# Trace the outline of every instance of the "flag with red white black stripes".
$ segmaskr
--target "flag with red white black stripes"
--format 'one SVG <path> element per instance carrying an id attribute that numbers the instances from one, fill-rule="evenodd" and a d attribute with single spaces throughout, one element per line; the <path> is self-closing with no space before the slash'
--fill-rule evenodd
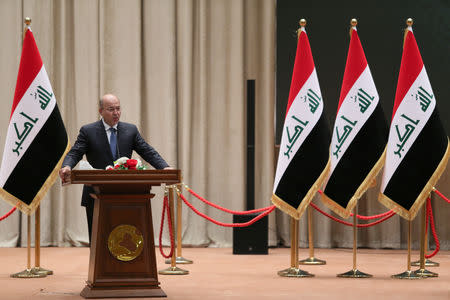
<path id="1" fill-rule="evenodd" d="M 321 199 L 329 208 L 342 217 L 347 218 L 365 191 L 372 186 L 383 165 L 384 159 L 384 152 L 386 145 L 388 133 L 388 126 L 380 103 L 379 97 L 356 28 L 356 24 L 354 22 L 350 31 L 351 37 L 344 75 L 330 149 L 331 166 Z"/>
<path id="2" fill-rule="evenodd" d="M 416 41 L 411 26 L 407 27 L 405 34 L 405 39 L 393 110 L 386 155 L 386 159 L 379 197 L 380 202 L 404 218 L 410 220 L 414 219 L 423 204 L 446 167 L 449 156 L 449 141 L 440 119 L 434 94 Z"/>
<path id="3" fill-rule="evenodd" d="M 32 214 L 56 179 L 62 160 L 69 149 L 69 141 L 56 101 L 49 79 L 30 28 L 28 27 L 25 32 L 19 69 L 16 86 L 0 171 L 0 196 L 5 200 L 27 214 Z"/>
<path id="4" fill-rule="evenodd" d="M 280 147 L 272 198 L 272 202 L 280 209 L 294 218 L 298 220 L 322 184 L 329 167 L 329 148 L 330 134 L 324 111 L 324 105 L 308 38 L 303 25 L 299 31 L 296 55 L 291 83 L 290 91 Z"/>

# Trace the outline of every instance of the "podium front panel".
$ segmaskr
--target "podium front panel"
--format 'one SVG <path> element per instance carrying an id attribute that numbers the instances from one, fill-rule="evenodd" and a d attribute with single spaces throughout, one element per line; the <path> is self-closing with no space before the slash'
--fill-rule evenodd
<path id="1" fill-rule="evenodd" d="M 157 274 L 151 210 L 151 199 L 154 195 L 149 194 L 143 195 L 134 195 L 97 195 L 95 211 L 99 213 L 94 219 L 94 226 L 97 226 L 97 237 L 92 239 L 96 244 L 91 254 L 97 256 L 90 261 L 95 263 L 93 274 L 89 274 L 89 281 L 94 286 L 110 285 L 113 281 L 117 284 L 128 286 L 140 286 L 159 285 Z"/>

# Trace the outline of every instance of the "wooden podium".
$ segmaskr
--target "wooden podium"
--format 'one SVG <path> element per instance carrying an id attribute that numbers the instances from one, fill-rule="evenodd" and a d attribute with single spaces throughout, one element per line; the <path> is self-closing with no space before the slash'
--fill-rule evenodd
<path id="1" fill-rule="evenodd" d="M 88 278 L 87 283 L 80 295 L 85 298 L 148 297 L 167 297 L 159 285 L 157 274 L 151 206 L 151 199 L 155 195 L 150 193 L 151 187 L 166 184 L 175 184 L 180 182 L 181 176 L 181 170 L 116 170 L 112 171 L 98 170 L 73 170 L 71 176 L 71 184 L 83 184 L 93 186 L 95 193 L 91 195 L 95 198 Z"/>

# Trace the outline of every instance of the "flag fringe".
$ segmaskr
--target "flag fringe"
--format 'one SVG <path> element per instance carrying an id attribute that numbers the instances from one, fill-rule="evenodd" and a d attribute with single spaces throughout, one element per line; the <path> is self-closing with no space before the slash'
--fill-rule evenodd
<path id="1" fill-rule="evenodd" d="M 319 190 L 327 176 L 331 165 L 331 160 L 329 159 L 326 166 L 318 178 L 310 188 L 305 196 L 300 203 L 299 207 L 296 209 L 281 199 L 277 195 L 273 194 L 271 199 L 273 204 L 278 208 L 289 215 L 297 220 L 299 220 L 317 192 Z"/>
<path id="2" fill-rule="evenodd" d="M 7 202 L 16 207 L 23 213 L 28 215 L 32 215 L 35 211 L 39 205 L 41 200 L 42 200 L 57 178 L 60 169 L 64 158 L 67 153 L 70 149 L 70 142 L 69 139 L 66 148 L 60 159 L 53 170 L 48 177 L 32 201 L 30 205 L 25 204 L 25 203 L 2 188 L 0 188 L 0 196 Z"/>
<path id="3" fill-rule="evenodd" d="M 343 218 L 347 218 L 350 217 L 351 213 L 356 205 L 358 201 L 368 189 L 374 186 L 373 182 L 383 167 L 385 162 L 386 152 L 386 146 L 384 151 L 372 169 L 358 188 L 350 200 L 345 208 L 340 205 L 331 199 L 323 193 L 321 197 L 322 202 L 329 208 L 337 214 Z"/>
<path id="4" fill-rule="evenodd" d="M 404 218 L 404 219 L 412 221 L 416 216 L 422 206 L 432 191 L 437 182 L 446 168 L 450 155 L 450 141 L 448 140 L 447 148 L 445 153 L 438 166 L 428 182 L 423 189 L 410 209 L 408 210 L 401 206 L 385 195 L 380 192 L 378 197 L 378 201 L 388 208 L 393 210 L 397 214 Z"/>

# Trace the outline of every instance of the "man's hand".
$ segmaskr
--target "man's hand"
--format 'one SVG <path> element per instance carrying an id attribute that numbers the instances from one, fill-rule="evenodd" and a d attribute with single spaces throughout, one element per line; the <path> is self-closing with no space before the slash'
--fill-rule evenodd
<path id="1" fill-rule="evenodd" d="M 71 167 L 67 166 L 65 166 L 59 170 L 59 175 L 61 179 L 63 185 L 65 184 L 70 183 L 71 173 Z"/>

